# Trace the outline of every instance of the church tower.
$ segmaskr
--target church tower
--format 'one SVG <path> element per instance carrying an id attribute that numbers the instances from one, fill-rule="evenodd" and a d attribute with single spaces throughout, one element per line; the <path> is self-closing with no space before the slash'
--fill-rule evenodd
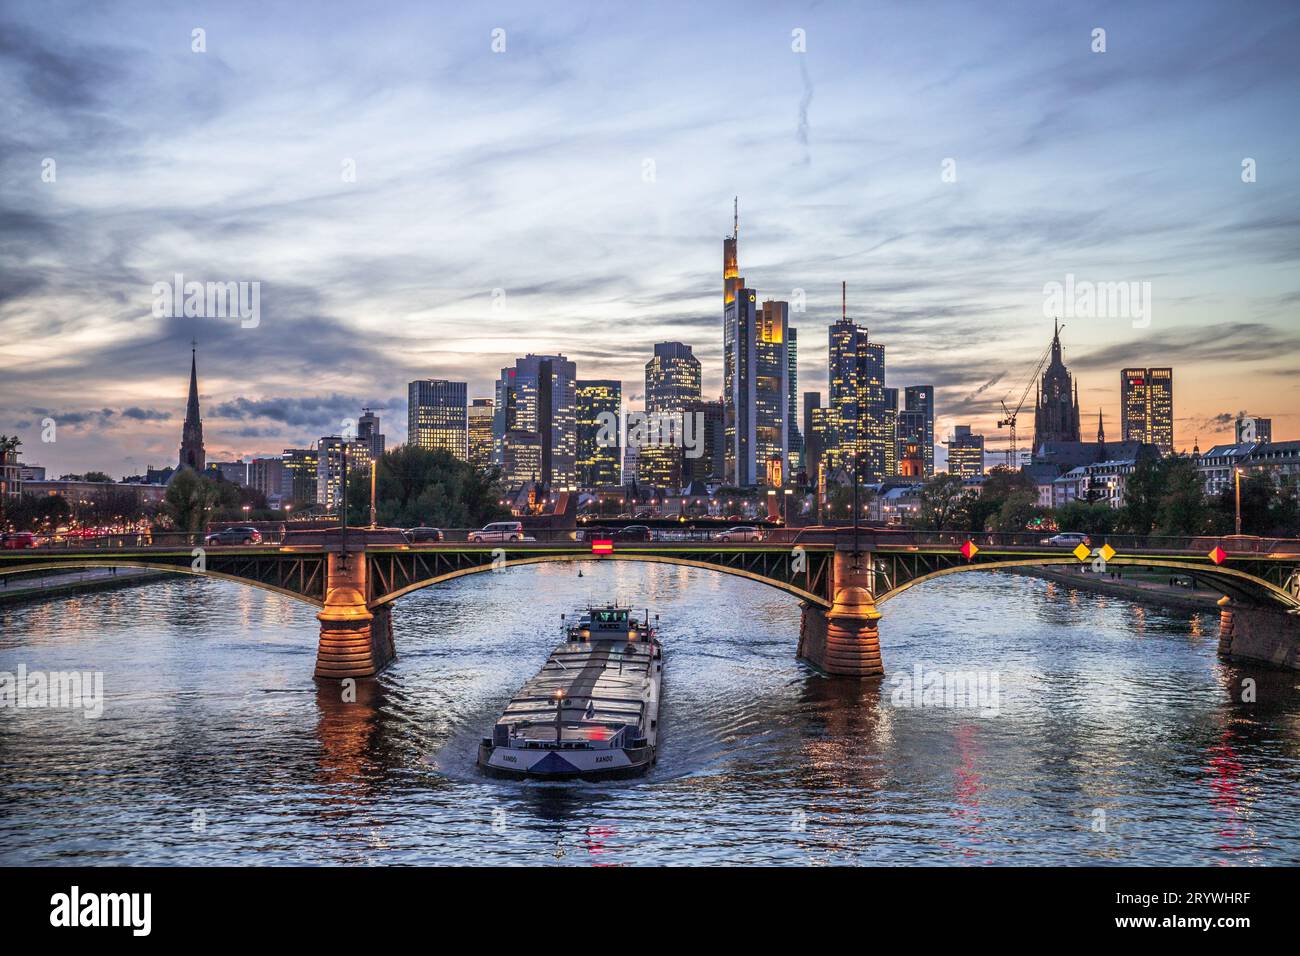
<path id="1" fill-rule="evenodd" d="M 191 468 L 198 472 L 203 472 L 206 464 L 198 395 L 196 364 L 196 347 L 192 347 L 192 362 L 186 416 L 183 427 L 178 469 Z"/>
<path id="2" fill-rule="evenodd" d="M 1058 325 L 1054 330 L 1050 362 L 1041 379 L 1035 413 L 1034 449 L 1039 449 L 1046 442 L 1080 442 L 1080 425 L 1077 395 L 1077 387 L 1063 362 Z"/>

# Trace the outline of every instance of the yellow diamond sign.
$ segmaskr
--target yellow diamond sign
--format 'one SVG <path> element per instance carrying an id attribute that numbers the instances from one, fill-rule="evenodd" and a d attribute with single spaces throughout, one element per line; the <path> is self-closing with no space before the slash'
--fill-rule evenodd
<path id="1" fill-rule="evenodd" d="M 1115 556 L 1116 552 L 1108 543 L 1105 543 L 1100 550 L 1100 554 L 1104 561 L 1110 561 Z"/>
<path id="2" fill-rule="evenodd" d="M 1088 547 L 1081 543 L 1072 551 L 1079 561 L 1085 561 L 1091 556 L 1091 552 Z"/>

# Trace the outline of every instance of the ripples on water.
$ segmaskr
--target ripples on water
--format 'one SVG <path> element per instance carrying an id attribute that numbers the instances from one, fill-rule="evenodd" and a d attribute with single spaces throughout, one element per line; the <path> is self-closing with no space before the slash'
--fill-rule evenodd
<path id="1" fill-rule="evenodd" d="M 0 670 L 102 670 L 108 699 L 101 720 L 57 710 L 0 710 L 0 863 L 529 863 L 1033 864 L 1038 863 L 1275 864 L 1300 862 L 1300 707 L 1295 674 L 1225 665 L 1216 658 L 1217 621 L 1207 614 L 1156 611 L 1026 578 L 990 574 L 955 576 L 916 588 L 883 605 L 882 648 L 890 677 L 862 684 L 824 679 L 794 660 L 800 613 L 793 598 L 758 584 L 696 569 L 609 562 L 531 567 L 464 579 L 404 597 L 394 613 L 398 660 L 377 682 L 361 682 L 358 703 L 342 704 L 337 687 L 311 681 L 318 627 L 312 609 L 282 597 L 215 580 L 176 579 L 142 587 L 0 609 Z M 539 667 L 558 638 L 559 613 L 611 596 L 659 612 L 666 646 L 664 733 L 659 763 L 645 778 L 614 783 L 521 784 L 483 778 L 474 767 L 475 748 L 515 689 Z M 894 706 L 896 682 L 918 664 L 927 669 L 998 671 L 999 713 Z M 1232 694 L 1246 676 L 1258 680 L 1258 703 L 1233 703 Z"/>

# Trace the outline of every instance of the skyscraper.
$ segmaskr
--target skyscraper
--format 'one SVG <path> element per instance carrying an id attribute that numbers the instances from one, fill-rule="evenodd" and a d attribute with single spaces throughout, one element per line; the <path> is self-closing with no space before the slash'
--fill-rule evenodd
<path id="1" fill-rule="evenodd" d="M 1235 424 L 1235 439 L 1237 444 L 1253 442 L 1262 444 L 1271 442 L 1271 418 L 1265 418 L 1256 416 L 1242 415 L 1237 418 Z"/>
<path id="2" fill-rule="evenodd" d="M 618 427 L 622 414 L 622 382 L 617 380 L 578 380 L 576 384 L 577 471 L 580 488 L 594 488 L 619 484 L 622 453 Z M 605 437 L 612 440 L 601 441 L 601 435 L 609 416 L 613 417 L 614 427 Z"/>
<path id="3" fill-rule="evenodd" d="M 817 473 L 822 460 L 824 450 L 822 433 L 814 433 L 813 421 L 814 411 L 821 408 L 821 393 L 816 391 L 805 391 L 803 397 L 803 418 L 801 431 L 803 446 L 803 459 L 802 466 L 806 473 L 811 484 L 817 482 Z"/>
<path id="4" fill-rule="evenodd" d="M 205 470 L 206 461 L 200 412 L 196 365 L 196 348 L 192 346 L 192 361 L 186 415 L 183 425 L 182 440 L 179 451 L 179 460 L 178 469 L 189 468 L 201 473 Z"/>
<path id="5" fill-rule="evenodd" d="M 342 505 L 343 498 L 342 494 L 346 460 L 346 470 L 349 475 L 355 472 L 369 470 L 371 460 L 368 445 L 356 440 L 346 441 L 340 436 L 321 437 L 317 445 L 316 502 L 332 512 Z M 353 485 L 349 487 L 349 497 L 366 493 Z"/>
<path id="6" fill-rule="evenodd" d="M 955 425 L 953 433 L 946 443 L 948 450 L 948 473 L 964 477 L 975 477 L 984 474 L 984 436 L 972 434 L 969 425 Z"/>
<path id="7" fill-rule="evenodd" d="M 805 441 L 799 424 L 798 399 L 798 363 L 797 330 L 792 327 L 788 329 L 787 353 L 788 357 L 787 389 L 789 397 L 789 405 L 787 421 L 789 466 L 792 474 L 796 474 L 805 468 Z"/>
<path id="8" fill-rule="evenodd" d="M 696 437 L 700 455 L 685 458 L 683 483 L 701 482 L 710 483 L 723 481 L 725 472 L 725 409 L 722 400 L 701 400 L 688 403 L 684 413 L 694 416 L 695 427 L 702 430 L 702 434 L 697 430 Z"/>
<path id="9" fill-rule="evenodd" d="M 1051 349 L 1051 361 L 1042 376 L 1036 401 L 1033 449 L 1037 451 L 1046 442 L 1080 442 L 1080 424 L 1077 391 L 1071 376 L 1063 362 L 1058 328 L 1055 328 Z"/>
<path id="10" fill-rule="evenodd" d="M 917 442 L 920 446 L 923 468 L 923 476 L 928 478 L 934 475 L 934 422 L 935 418 L 934 385 L 917 385 L 904 387 L 904 410 L 900 415 L 900 438 Z"/>
<path id="11" fill-rule="evenodd" d="M 408 388 L 408 445 L 433 450 L 444 449 L 463 461 L 468 459 L 467 383 L 433 379 L 410 381 Z"/>
<path id="12" fill-rule="evenodd" d="M 473 400 L 467 411 L 468 447 L 468 459 L 471 465 L 479 469 L 484 469 L 492 465 L 494 444 L 493 437 L 494 401 L 490 398 L 479 398 Z"/>
<path id="13" fill-rule="evenodd" d="M 747 287 L 737 271 L 738 213 L 732 235 L 724 240 L 724 353 L 725 453 L 726 481 L 745 488 L 768 483 L 776 476 L 788 474 L 789 425 L 789 335 L 787 302 L 768 300 L 758 307 L 756 291 Z"/>
<path id="14" fill-rule="evenodd" d="M 357 434 L 357 440 L 367 445 L 371 460 L 378 460 L 385 453 L 385 437 L 380 431 L 380 418 L 368 408 L 363 408 L 363 413 L 358 421 Z"/>
<path id="15" fill-rule="evenodd" d="M 494 430 L 494 441 L 502 444 L 507 431 L 535 432 L 540 455 L 540 469 L 536 480 L 544 482 L 550 491 L 572 491 L 577 489 L 576 365 L 562 355 L 529 355 L 516 360 L 515 366 L 502 369 L 497 385 Z M 505 449 L 503 445 L 500 454 L 504 460 Z"/>
<path id="16" fill-rule="evenodd" d="M 317 503 L 318 451 L 314 447 L 305 449 L 285 449 L 282 456 L 283 464 L 283 482 L 281 492 L 281 499 L 300 509 Z"/>
<path id="17" fill-rule="evenodd" d="M 645 411 L 652 416 L 682 415 L 689 404 L 699 401 L 701 397 L 701 367 L 690 346 L 677 342 L 666 342 L 654 345 L 654 355 L 645 367 Z M 665 420 L 660 418 L 659 431 L 661 441 L 643 446 L 639 459 L 639 479 L 652 487 L 679 489 L 685 484 L 684 449 L 680 444 L 670 443 Z"/>
<path id="18" fill-rule="evenodd" d="M 1157 445 L 1164 454 L 1171 454 L 1173 447 L 1172 420 L 1172 368 L 1126 368 L 1121 371 L 1121 392 L 1122 440 L 1127 441 L 1139 441 Z"/>
<path id="19" fill-rule="evenodd" d="M 843 465 L 852 469 L 855 456 L 858 463 L 859 480 L 866 482 L 880 481 L 888 475 L 887 465 L 894 457 L 895 430 L 887 414 L 887 402 L 884 385 L 885 367 L 885 350 L 883 345 L 870 342 L 867 328 L 859 326 L 842 313 L 842 317 L 829 327 L 829 406 L 834 412 L 838 428 L 839 456 Z"/>

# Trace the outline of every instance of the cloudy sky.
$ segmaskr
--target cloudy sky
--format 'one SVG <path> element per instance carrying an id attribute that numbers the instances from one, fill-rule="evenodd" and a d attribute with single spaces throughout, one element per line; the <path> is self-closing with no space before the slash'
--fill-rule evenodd
<path id="1" fill-rule="evenodd" d="M 25 459 L 59 473 L 98 468 L 120 476 L 175 462 L 193 337 L 197 339 L 209 460 L 273 453 L 332 432 L 367 403 L 380 412 L 390 445 L 404 438 L 406 381 L 422 376 L 468 380 L 471 396 L 487 396 L 497 369 L 528 351 L 567 353 L 584 377 L 620 377 L 635 407 L 653 342 L 674 338 L 695 346 L 709 393 L 721 390 L 721 245 L 739 194 L 741 272 L 763 297 L 806 300 L 800 314 L 800 389 L 825 388 L 826 327 L 840 312 L 840 280 L 848 281 L 849 309 L 887 349 L 887 384 L 935 383 L 941 433 L 965 421 L 995 436 L 999 400 L 1016 400 L 1051 333 L 1043 286 L 1054 281 L 1151 283 L 1149 316 L 1066 316 L 1064 340 L 1090 431 L 1100 408 L 1116 438 L 1121 365 L 1174 365 L 1177 446 L 1227 440 L 1237 411 L 1273 416 L 1275 439 L 1300 438 L 1300 12 L 1293 3 L 941 4 L 510 4 L 30 3 L 8 0 L 0 31 L 0 429 L 22 435 Z M 260 321 L 155 316 L 153 286 L 180 273 L 188 280 L 260 282 Z M 41 443 L 44 417 L 57 422 L 56 442 Z"/>

